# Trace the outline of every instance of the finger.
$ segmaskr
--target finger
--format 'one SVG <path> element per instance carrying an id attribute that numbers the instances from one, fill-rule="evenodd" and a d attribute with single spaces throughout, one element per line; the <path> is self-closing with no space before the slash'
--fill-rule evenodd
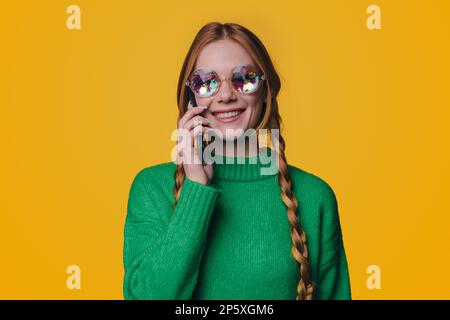
<path id="1" fill-rule="evenodd" d="M 194 162 L 195 157 L 199 149 L 198 148 L 198 137 L 195 137 L 194 134 L 193 130 L 190 132 L 188 132 L 187 139 L 180 146 L 180 150 L 178 150 L 178 153 L 179 157 L 184 164 L 193 164 Z"/>
<path id="2" fill-rule="evenodd" d="M 188 121 L 194 116 L 203 112 L 206 108 L 207 107 L 202 107 L 198 106 L 200 107 L 193 107 L 186 111 L 186 112 L 181 118 L 179 122 L 179 127 L 184 127 L 184 124 Z"/>
<path id="3" fill-rule="evenodd" d="M 177 124 L 178 128 L 181 128 L 182 126 L 183 123 L 184 125 L 184 120 L 182 116 L 180 119 L 179 117 Z M 190 110 L 193 106 L 192 107 L 192 102 L 190 101 L 188 101 L 187 108 L 187 110 Z"/>
<path id="4" fill-rule="evenodd" d="M 188 131 L 185 131 L 181 134 L 177 143 L 177 152 L 181 153 L 185 150 L 187 150 L 191 149 L 194 144 L 195 139 L 201 134 L 204 135 L 211 128 L 201 126 L 197 126 Z"/>
<path id="5" fill-rule="evenodd" d="M 189 154 L 194 156 L 194 161 L 193 163 L 197 164 L 201 164 L 200 158 L 199 157 L 199 153 L 203 152 L 203 147 L 204 149 L 205 144 L 202 140 L 202 134 L 205 132 L 206 128 L 204 127 L 198 126 L 191 130 L 191 133 L 190 131 L 192 143 L 191 151 L 189 151 Z"/>
<path id="6" fill-rule="evenodd" d="M 206 127 L 201 126 L 197 126 L 192 129 L 191 128 L 190 134 L 191 132 L 191 138 L 194 139 L 198 136 L 203 134 L 207 132 L 208 128 Z"/>
<path id="7" fill-rule="evenodd" d="M 195 115 L 201 113 L 208 108 L 205 106 L 195 106 L 197 107 L 193 107 L 186 112 L 187 113 L 189 112 L 190 114 Z"/>
<path id="8" fill-rule="evenodd" d="M 200 149 L 200 143 L 202 146 L 202 151 L 206 144 L 204 138 L 205 128 L 203 127 L 197 127 L 193 129 L 191 133 L 191 140 L 192 144 L 191 145 L 194 150 L 199 151 Z"/>
<path id="9" fill-rule="evenodd" d="M 187 130 L 191 130 L 194 126 L 202 125 L 205 126 L 209 126 L 209 121 L 208 119 L 198 115 L 190 119 L 190 120 L 186 122 L 183 128 Z"/>

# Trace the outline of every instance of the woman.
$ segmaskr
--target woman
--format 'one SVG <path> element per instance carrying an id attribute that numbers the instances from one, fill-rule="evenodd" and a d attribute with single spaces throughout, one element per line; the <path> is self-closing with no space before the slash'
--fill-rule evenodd
<path id="1" fill-rule="evenodd" d="M 265 47 L 253 33 L 238 24 L 213 22 L 206 25 L 199 31 L 188 52 L 180 74 L 177 97 L 179 112 L 178 129 L 187 132 L 191 138 L 213 129 L 226 147 L 215 151 L 214 162 L 187 161 L 189 153 L 198 161 L 198 144 L 186 143 L 179 148 L 178 163 L 167 162 L 142 169 L 136 176 L 130 190 L 124 236 L 124 299 L 351 299 L 350 282 L 335 194 L 330 186 L 321 178 L 286 163 L 284 139 L 281 135 L 269 145 L 277 144 L 277 150 L 260 147 L 272 155 L 277 155 L 277 170 L 271 174 L 262 174 L 264 165 L 260 150 L 256 153 L 246 146 L 245 156 L 237 156 L 225 141 L 236 141 L 235 137 L 228 135 L 226 129 L 242 130 L 255 129 L 259 138 L 260 129 L 279 129 L 281 122 L 277 102 L 280 80 Z"/>

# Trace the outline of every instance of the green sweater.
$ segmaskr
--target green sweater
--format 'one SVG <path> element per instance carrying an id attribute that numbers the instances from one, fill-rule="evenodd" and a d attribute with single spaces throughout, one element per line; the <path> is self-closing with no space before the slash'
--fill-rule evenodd
<path id="1" fill-rule="evenodd" d="M 123 287 L 124 299 L 295 299 L 299 276 L 299 265 L 292 256 L 290 230 L 286 207 L 282 201 L 277 173 L 270 175 L 261 175 L 262 162 L 252 163 L 248 157 L 244 164 L 214 163 L 214 177 L 207 186 L 185 177 L 175 211 L 172 206 L 174 201 L 173 194 L 175 163 L 168 162 L 144 168 L 135 177 L 130 190 L 124 232 L 124 253 L 123 260 L 125 272 Z M 294 192 L 298 200 L 299 218 L 302 228 L 306 232 L 312 279 L 316 282 L 315 299 L 351 299 L 350 281 L 336 198 L 332 188 L 322 179 L 299 168 L 289 166 Z"/>

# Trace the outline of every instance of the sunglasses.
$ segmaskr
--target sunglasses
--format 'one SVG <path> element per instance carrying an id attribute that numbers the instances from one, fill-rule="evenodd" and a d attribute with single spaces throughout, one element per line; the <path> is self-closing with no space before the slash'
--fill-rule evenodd
<path id="1" fill-rule="evenodd" d="M 260 73 L 256 68 L 250 65 L 242 65 L 234 68 L 228 78 L 220 78 L 218 74 L 214 70 L 207 68 L 200 68 L 194 71 L 186 83 L 187 86 L 190 87 L 194 94 L 200 97 L 210 97 L 214 95 L 218 92 L 223 81 L 230 80 L 233 89 L 243 95 L 248 95 L 257 91 L 261 84 L 265 79 L 265 75 Z"/>

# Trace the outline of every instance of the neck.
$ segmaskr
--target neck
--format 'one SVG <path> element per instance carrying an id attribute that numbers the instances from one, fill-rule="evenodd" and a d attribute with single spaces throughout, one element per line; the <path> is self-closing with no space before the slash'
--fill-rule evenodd
<path id="1" fill-rule="evenodd" d="M 276 154 L 269 149 L 265 148 L 263 149 L 257 149 L 253 157 L 251 153 L 246 156 L 238 155 L 230 156 L 230 154 L 225 155 L 216 153 L 214 157 L 215 158 L 214 167 L 214 178 L 221 180 L 247 181 L 267 179 L 277 173 L 275 159 Z"/>

